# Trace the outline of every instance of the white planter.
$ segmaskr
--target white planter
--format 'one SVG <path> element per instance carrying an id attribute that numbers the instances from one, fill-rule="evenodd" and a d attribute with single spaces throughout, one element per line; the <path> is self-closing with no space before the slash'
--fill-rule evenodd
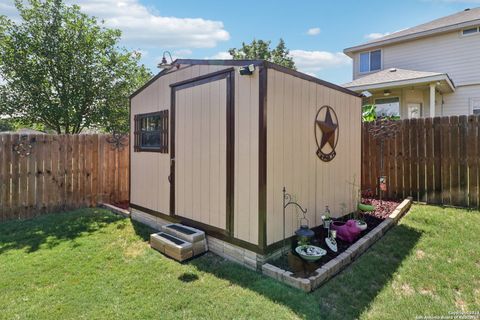
<path id="1" fill-rule="evenodd" d="M 366 230 L 367 228 L 367 223 L 364 222 L 359 220 L 355 220 L 356 222 L 357 227 L 362 231 Z"/>

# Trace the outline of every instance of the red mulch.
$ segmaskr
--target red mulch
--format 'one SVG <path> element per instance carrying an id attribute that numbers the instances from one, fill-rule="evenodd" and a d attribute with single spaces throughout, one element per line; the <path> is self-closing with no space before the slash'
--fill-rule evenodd
<path id="1" fill-rule="evenodd" d="M 367 204 L 373 205 L 376 209 L 372 212 L 369 212 L 368 214 L 377 218 L 384 219 L 386 219 L 393 211 L 399 204 L 399 202 L 391 200 L 380 200 L 373 198 L 362 198 L 362 203 Z"/>

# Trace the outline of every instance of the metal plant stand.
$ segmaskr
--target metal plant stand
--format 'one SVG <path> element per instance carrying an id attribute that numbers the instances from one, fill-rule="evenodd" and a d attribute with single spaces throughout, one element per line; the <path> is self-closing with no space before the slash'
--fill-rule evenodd
<path id="1" fill-rule="evenodd" d="M 307 212 L 307 209 L 300 206 L 297 202 L 293 201 L 292 202 L 292 197 L 290 194 L 286 192 L 286 188 L 284 187 L 283 187 L 283 238 L 282 255 L 285 255 L 285 247 L 286 243 L 285 234 L 285 224 L 286 208 L 291 205 L 296 206 L 303 213 L 304 217 Z"/>

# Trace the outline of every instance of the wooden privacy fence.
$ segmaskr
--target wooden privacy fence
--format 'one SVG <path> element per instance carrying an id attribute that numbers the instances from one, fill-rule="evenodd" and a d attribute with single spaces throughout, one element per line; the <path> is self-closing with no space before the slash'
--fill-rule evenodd
<path id="1" fill-rule="evenodd" d="M 128 137 L 92 134 L 78 135 L 38 135 L 0 134 L 0 221 L 28 218 L 45 213 L 71 209 L 87 206 L 94 206 L 101 202 L 115 202 L 128 200 L 129 163 L 128 150 Z"/>
<path id="2" fill-rule="evenodd" d="M 387 176 L 387 188 L 386 197 L 400 199 L 411 195 L 416 200 L 429 203 L 478 208 L 480 201 L 479 197 L 480 151 L 480 117 L 472 116 L 457 116 L 399 120 L 398 130 L 395 136 L 385 140 L 383 157 L 384 171 L 380 174 L 380 163 L 381 159 L 379 138 L 373 136 L 369 129 L 373 124 L 365 122 L 362 127 L 362 190 L 369 189 L 378 193 L 378 176 Z"/>

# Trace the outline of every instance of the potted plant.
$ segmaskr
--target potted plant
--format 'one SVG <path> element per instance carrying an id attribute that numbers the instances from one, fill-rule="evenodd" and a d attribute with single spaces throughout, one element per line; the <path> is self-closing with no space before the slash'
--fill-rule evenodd
<path id="1" fill-rule="evenodd" d="M 354 214 L 354 219 L 357 227 L 362 231 L 366 230 L 368 226 L 363 217 L 363 212 L 370 212 L 375 210 L 375 207 L 368 203 L 363 203 L 362 198 L 362 193 L 359 187 L 356 191 L 355 188 L 358 186 L 354 185 L 353 186 L 352 191 L 354 196 L 354 200 L 356 197 L 356 203 L 357 205 L 356 210 Z M 369 194 L 369 190 L 368 190 L 364 193 Z"/>

